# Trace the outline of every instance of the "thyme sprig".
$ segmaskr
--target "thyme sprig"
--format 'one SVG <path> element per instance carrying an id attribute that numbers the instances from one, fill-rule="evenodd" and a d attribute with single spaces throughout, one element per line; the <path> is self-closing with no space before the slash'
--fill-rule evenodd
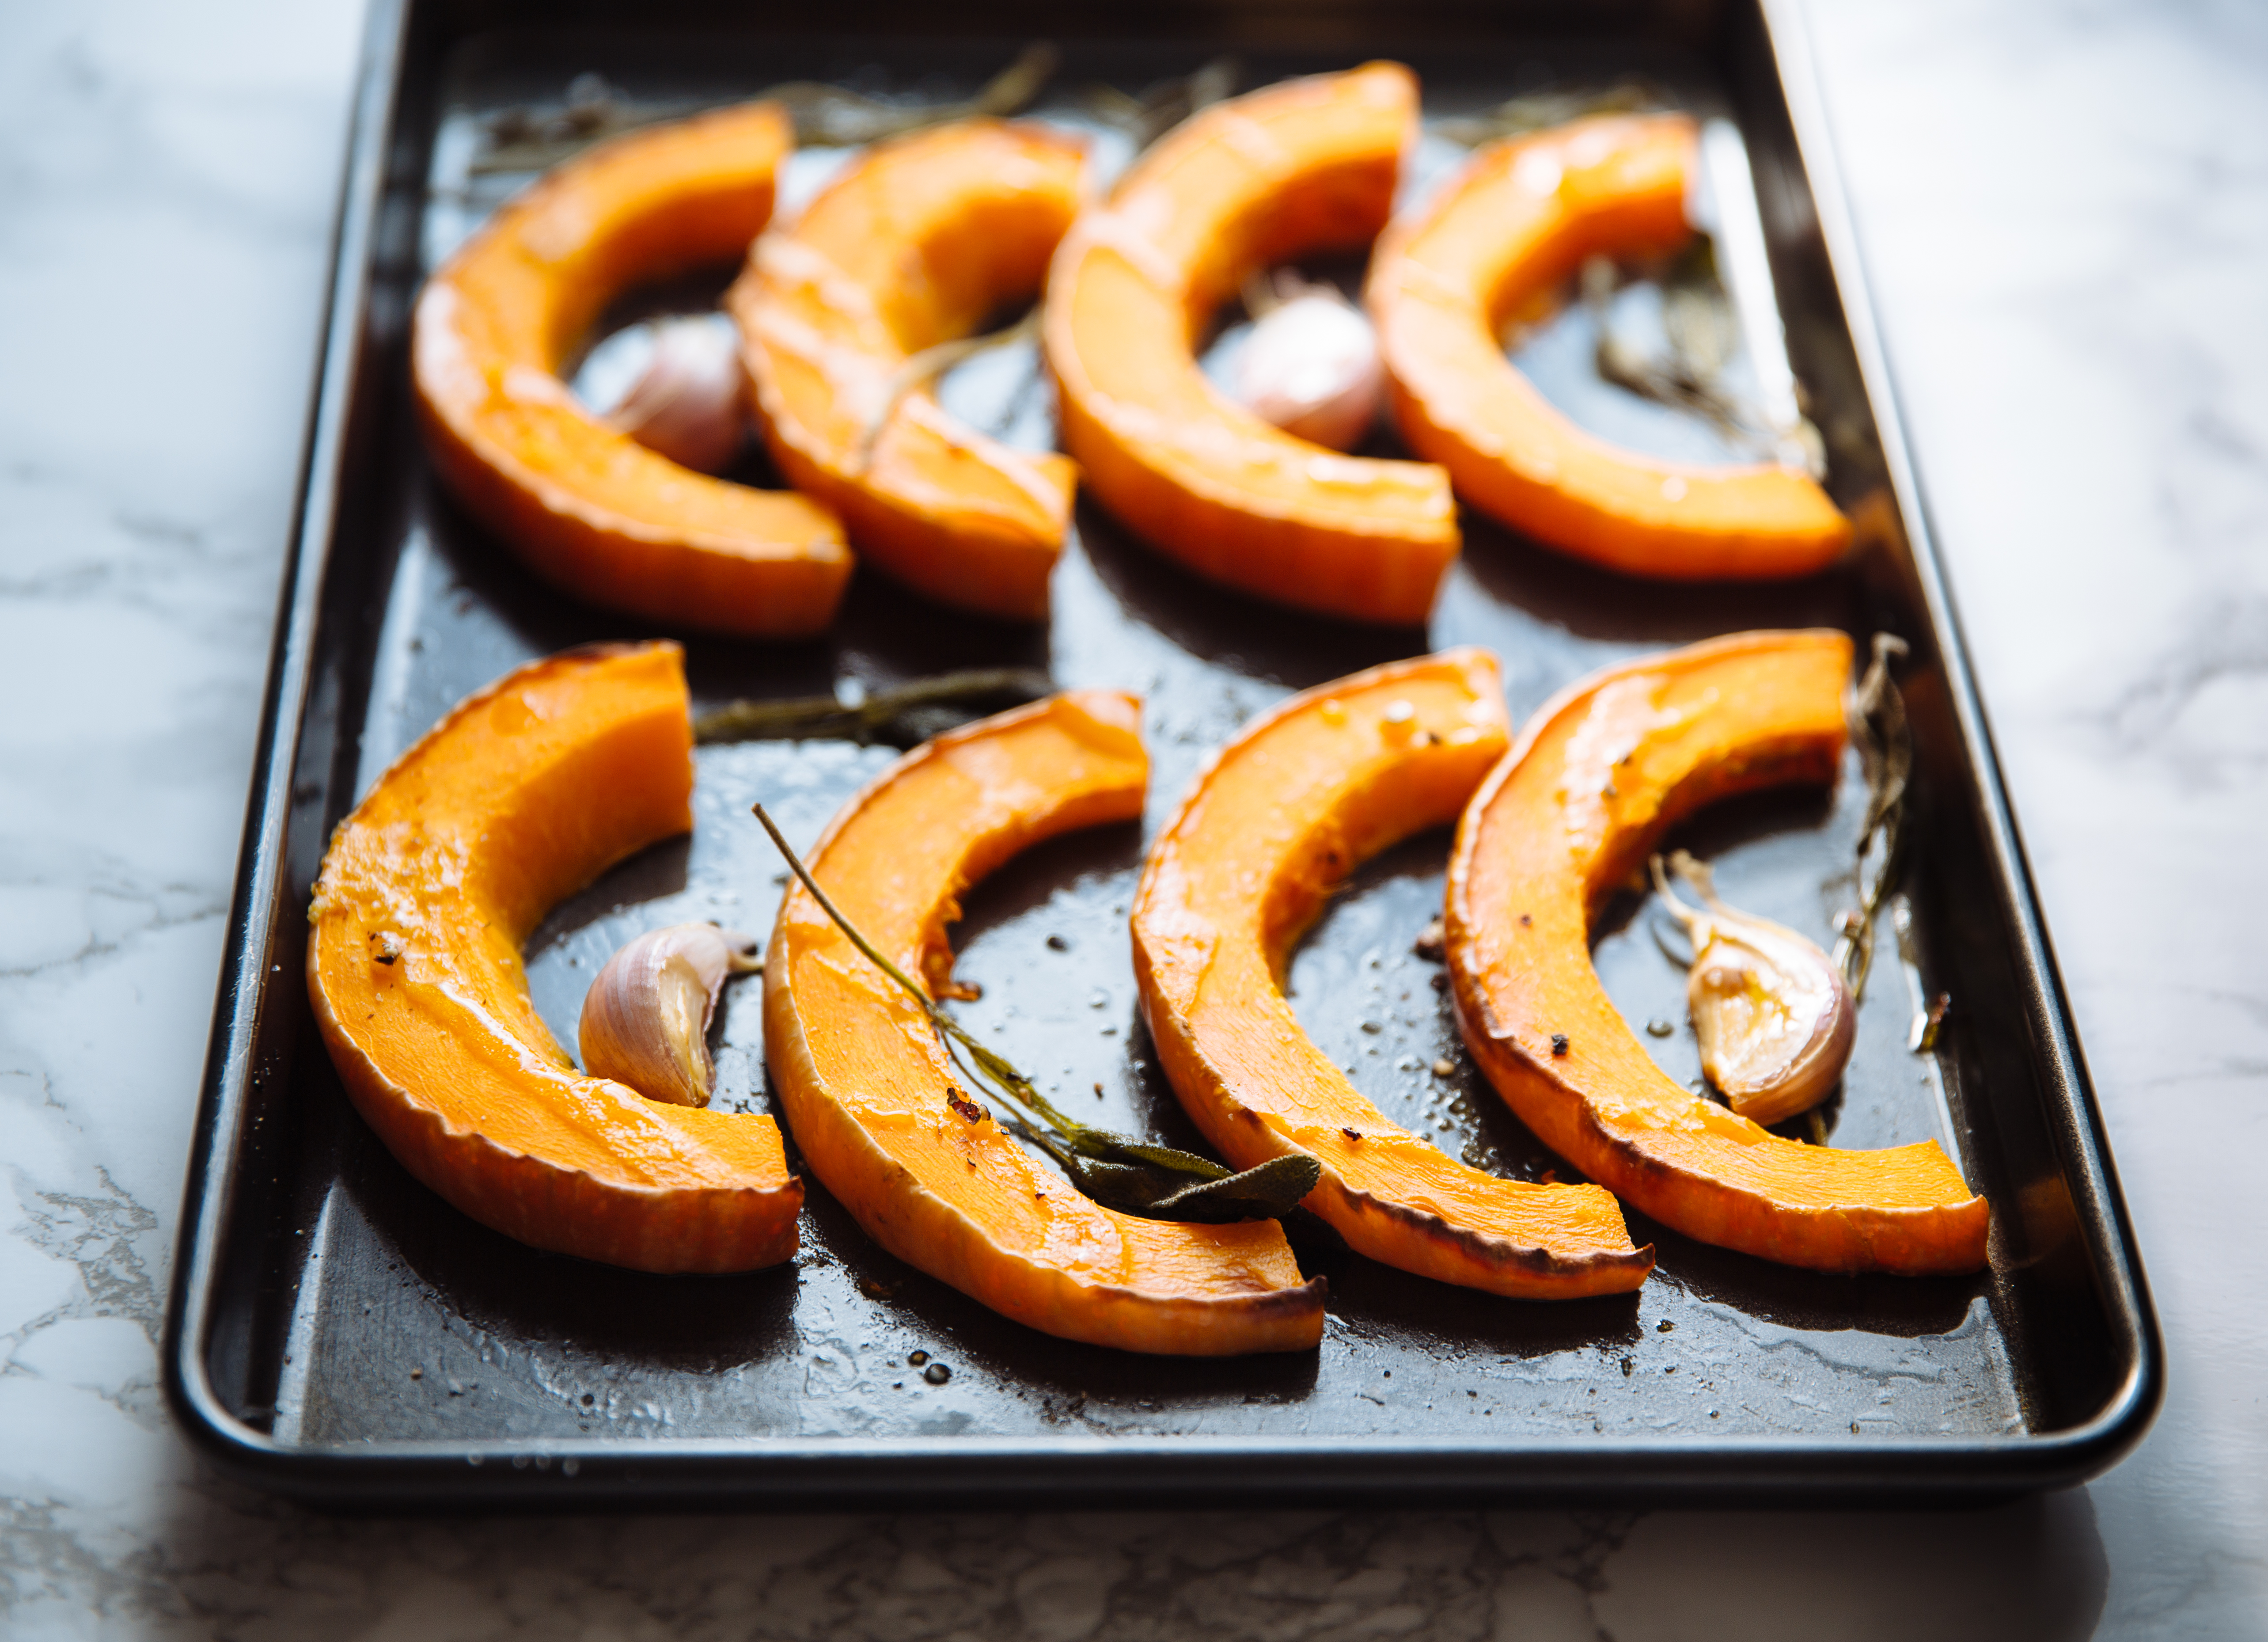
<path id="1" fill-rule="evenodd" d="M 1233 94 L 1241 75 L 1241 63 L 1231 55 L 1211 59 L 1191 73 L 1163 81 L 1134 97 L 1108 85 L 1091 86 L 1084 97 L 1088 112 L 1095 118 L 1126 133 L 1138 150 L 1145 149 L 1188 117 Z"/>
<path id="2" fill-rule="evenodd" d="M 942 103 L 898 102 L 873 98 L 821 82 L 790 82 L 757 92 L 757 98 L 785 103 L 794 121 L 799 143 L 819 145 L 848 145 L 870 142 L 964 118 L 1011 116 L 1029 106 L 1056 72 L 1061 58 L 1055 46 L 1034 41 L 968 99 Z"/>
<path id="3" fill-rule="evenodd" d="M 1305 1153 L 1287 1154 L 1241 1173 L 1178 1148 L 1124 1137 L 1079 1123 L 1057 1110 L 1011 1062 L 982 1042 L 858 930 L 816 881 L 761 803 L 752 810 L 803 887 L 854 946 L 918 1005 L 933 1025 L 956 1065 L 1007 1106 L 1016 1131 L 1051 1158 L 1085 1195 L 1112 1208 L 1151 1219 L 1213 1223 L 1278 1218 L 1288 1213 L 1313 1189 L 1322 1172 L 1319 1160 Z"/>
<path id="4" fill-rule="evenodd" d="M 1874 636 L 1870 663 L 1859 682 L 1845 692 L 1845 712 L 1849 734 L 1859 752 L 1870 798 L 1854 856 L 1859 905 L 1837 919 L 1841 931 L 1833 956 L 1855 1003 L 1861 998 L 1871 966 L 1877 916 L 1894 893 L 1904 862 L 1906 804 L 1913 756 L 1910 724 L 1900 693 L 1889 674 L 1890 659 L 1909 654 L 1907 642 L 1889 633 Z"/>
<path id="5" fill-rule="evenodd" d="M 1604 114 L 1647 112 L 1674 107 L 1674 100 L 1663 88 L 1651 81 L 1633 77 L 1602 86 L 1537 92 L 1511 98 L 1479 115 L 1447 117 L 1433 121 L 1429 129 L 1449 141 L 1469 147 L 1553 127 L 1580 118 Z"/>
<path id="6" fill-rule="evenodd" d="M 1013 115 L 1029 105 L 1054 74 L 1060 58 L 1053 46 L 1042 42 L 1030 45 L 969 99 L 948 102 L 892 100 L 816 82 L 794 80 L 756 92 L 754 100 L 774 100 L 786 106 L 799 145 L 845 146 L 871 142 L 966 117 Z M 584 74 L 571 83 L 564 109 L 544 117 L 525 106 L 505 108 L 489 117 L 483 132 L 487 144 L 468 166 L 472 174 L 543 170 L 603 138 L 699 111 L 698 104 L 632 104 L 598 74 Z"/>
<path id="7" fill-rule="evenodd" d="M 695 718 L 693 725 L 696 742 L 705 745 L 758 740 L 839 740 L 910 747 L 980 712 L 1019 705 L 1050 694 L 1055 686 L 1044 673 L 1021 667 L 958 670 L 873 692 L 854 704 L 830 696 L 733 702 Z"/>
<path id="8" fill-rule="evenodd" d="M 956 365 L 980 354 L 1038 337 L 1042 310 L 1035 306 L 1013 325 L 983 335 L 952 339 L 917 351 L 897 366 L 884 382 L 881 398 L 863 423 L 850 465 L 853 474 L 863 474 L 870 468 L 876 445 L 893 415 L 905 397 Z"/>
<path id="9" fill-rule="evenodd" d="M 1612 320 L 1612 298 L 1623 282 L 1622 272 L 1609 258 L 1593 255 L 1580 269 L 1580 291 L 1594 327 L 1594 369 L 1602 379 L 1653 401 L 1701 416 L 1729 444 L 1762 460 L 1781 460 L 1784 444 L 1791 442 L 1815 479 L 1825 475 L 1824 445 L 1817 428 L 1805 416 L 1786 435 L 1771 428 L 1759 409 L 1729 389 L 1722 374 L 1739 342 L 1739 323 L 1716 272 L 1712 242 L 1702 236 L 1666 269 L 1660 280 L 1663 333 L 1668 350 L 1658 357 L 1638 348 L 1616 332 Z"/>

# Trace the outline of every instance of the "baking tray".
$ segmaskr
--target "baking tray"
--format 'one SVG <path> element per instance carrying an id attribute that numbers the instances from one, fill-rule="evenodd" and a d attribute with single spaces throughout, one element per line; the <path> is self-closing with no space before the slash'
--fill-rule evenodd
<path id="1" fill-rule="evenodd" d="M 2139 1260 L 1900 430 L 1794 8 L 1774 4 L 1240 5 L 1107 0 L 1070 11 L 986 0 L 941 11 L 843 0 L 812 34 L 809 9 L 377 0 L 357 96 L 328 328 L 174 1271 L 166 1369 L 176 1417 L 224 1470 L 336 1506 L 1167 1504 L 1985 1497 L 2077 1482 L 2134 1443 L 2160 1400 L 2161 1353 Z M 1147 820 L 1044 846 L 969 897 L 960 964 L 987 992 L 962 1012 L 1061 1094 L 1116 1125 L 1189 1138 L 1136 1015 L 1123 916 L 1145 842 L 1204 755 L 1267 702 L 1366 665 L 1455 643 L 1485 643 L 1502 658 L 1515 715 L 1601 663 L 1740 628 L 1814 623 L 1903 634 L 1919 772 L 1905 917 L 1884 926 L 1856 1056 L 1829 1121 L 1842 1145 L 1940 1138 L 1995 1210 L 1990 1270 L 1974 1279 L 1836 1278 L 1769 1266 L 1630 1218 L 1660 1265 L 1635 1297 L 1524 1305 L 1398 1275 L 1302 1233 L 1301 1262 L 1331 1279 L 1328 1331 L 1318 1352 L 1204 1362 L 1138 1357 L 1060 1342 L 1010 1324 L 874 1248 L 814 1178 L 796 1261 L 746 1277 L 647 1277 L 529 1251 L 466 1219 L 409 1179 L 351 1113 L 313 1027 L 302 983 L 307 893 L 329 829 L 377 772 L 460 696 L 531 655 L 647 630 L 539 587 L 436 490 L 409 416 L 405 321 L 421 272 L 494 201 L 465 164 L 475 120 L 504 105 L 550 102 L 589 70 L 640 104 L 720 102 L 797 77 L 935 95 L 966 92 L 1039 37 L 1062 46 L 1057 97 L 1098 80 L 1130 91 L 1233 51 L 1247 84 L 1390 55 L 1424 76 L 1429 117 L 1537 89 L 1640 74 L 1743 135 L 1791 357 L 1835 454 L 1830 488 L 1863 521 L 1864 550 L 1835 573 L 1774 587 L 1668 587 L 1624 581 L 1553 556 L 1476 518 L 1428 630 L 1354 628 L 1249 601 L 1186 576 L 1082 504 L 1045 628 L 1004 627 L 940 611 L 862 575 L 832 636 L 810 644 L 688 644 L 696 703 L 878 684 L 961 666 L 1014 664 L 1144 692 L 1155 770 Z M 1388 1113 L 1491 1169 L 1533 1178 L 1552 1161 L 1476 1077 L 1410 937 L 1439 903 L 1447 836 L 1432 835 L 1373 863 L 1336 899 L 1291 968 L 1301 1019 Z M 768 929 L 780 880 L 746 806 L 762 794 L 803 840 L 890 754 L 835 742 L 703 748 L 694 836 L 641 855 L 556 911 L 529 945 L 530 981 L 543 1015 L 569 1043 L 582 985 L 628 932 L 689 916 Z M 1850 770 L 1834 798 L 1747 799 L 1689 828 L 1736 903 L 1817 931 L 1845 897 L 1861 787 Z M 1683 1019 L 1682 983 L 1634 903 L 1611 913 L 1596 947 L 1608 987 L 1633 1018 Z M 765 1106 L 756 998 L 727 1003 L 718 1102 Z M 1528 348 L 1538 379 L 1587 418 L 1629 411 L 1585 387 L 1580 337 L 1550 328 Z M 1955 1004 L 1933 1054 L 1907 1049 L 1912 1009 L 1942 990 Z M 1690 1031 L 1657 1047 L 1675 1076 L 1698 1071 Z M 939 1385 L 909 1364 L 917 1351 L 951 1371 Z"/>

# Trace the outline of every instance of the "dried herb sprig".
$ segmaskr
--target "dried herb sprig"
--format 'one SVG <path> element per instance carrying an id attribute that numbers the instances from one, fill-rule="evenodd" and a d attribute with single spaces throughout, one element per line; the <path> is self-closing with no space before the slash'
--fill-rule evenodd
<path id="1" fill-rule="evenodd" d="M 1042 309 L 1035 306 L 1013 325 L 984 335 L 948 340 L 916 352 L 902 362 L 885 382 L 881 400 L 865 418 L 852 455 L 851 472 L 861 475 L 870 467 L 876 445 L 894 413 L 905 397 L 953 367 L 976 355 L 1038 337 Z"/>
<path id="2" fill-rule="evenodd" d="M 1041 1095 L 1027 1077 L 968 1031 L 922 987 L 871 943 L 821 889 L 762 806 L 752 810 L 803 887 L 858 951 L 917 1003 L 932 1023 L 956 1065 L 1008 1106 L 1015 1130 L 1049 1156 L 1084 1194 L 1108 1206 L 1149 1219 L 1211 1223 L 1281 1218 L 1313 1189 L 1321 1174 L 1320 1160 L 1303 1153 L 1287 1154 L 1241 1173 L 1181 1149 L 1123 1137 L 1071 1120 Z"/>
<path id="3" fill-rule="evenodd" d="M 1675 101 L 1663 88 L 1651 81 L 1633 77 L 1602 86 L 1539 92 L 1514 97 L 1478 115 L 1441 118 L 1431 123 L 1430 130 L 1449 141 L 1469 146 L 1543 129 L 1595 114 L 1644 112 L 1671 107 Z"/>
<path id="4" fill-rule="evenodd" d="M 1910 653 L 1904 639 L 1880 632 L 1874 637 L 1870 663 L 1858 683 L 1845 691 L 1845 713 L 1849 733 L 1859 754 L 1870 798 L 1855 853 L 1858 906 L 1838 916 L 1839 935 L 1833 956 L 1856 1003 L 1861 997 L 1871 966 L 1876 918 L 1896 888 L 1905 855 L 1905 812 L 1912 762 L 1911 733 L 1902 697 L 1889 674 L 1890 659 Z"/>
<path id="5" fill-rule="evenodd" d="M 1815 479 L 1825 474 L 1824 443 L 1815 424 L 1800 416 L 1794 429 L 1784 434 L 1771 428 L 1759 409 L 1727 388 L 1722 375 L 1740 337 L 1738 320 L 1716 274 L 1710 241 L 1701 237 L 1661 277 L 1662 323 L 1668 352 L 1661 357 L 1650 356 L 1624 339 L 1612 326 L 1611 300 L 1622 283 L 1621 272 L 1610 259 L 1597 255 L 1585 261 L 1579 277 L 1581 298 L 1592 315 L 1595 335 L 1593 366 L 1601 379 L 1651 400 L 1703 416 L 1727 442 L 1763 460 L 1781 460 L 1784 445 L 1792 443 Z"/>
<path id="6" fill-rule="evenodd" d="M 790 82 L 759 92 L 757 98 L 784 103 L 793 118 L 799 144 L 843 146 L 869 142 L 960 119 L 985 116 L 1003 117 L 1020 112 L 1033 101 L 1055 73 L 1061 59 L 1055 47 L 1042 41 L 1027 45 L 1017 58 L 966 100 L 939 103 L 897 102 L 869 97 L 824 83 Z"/>
<path id="7" fill-rule="evenodd" d="M 1719 377 L 1736 342 L 1736 323 L 1729 304 L 1700 258 L 1682 259 L 1661 280 L 1663 329 L 1670 351 L 1660 358 L 1644 352 L 1622 336 L 1612 324 L 1612 300 L 1622 282 L 1620 269 L 1606 256 L 1592 256 L 1580 267 L 1580 291 L 1595 328 L 1594 367 L 1601 378 L 1647 398 L 1703 416 L 1729 439 L 1746 443 L 1756 437 L 1740 405 L 1719 386 Z"/>
<path id="8" fill-rule="evenodd" d="M 1084 99 L 1093 116 L 1127 133 L 1139 150 L 1147 147 L 1189 116 L 1233 94 L 1241 74 L 1241 65 L 1236 57 L 1226 55 L 1211 59 L 1189 74 L 1163 82 L 1134 97 L 1105 85 L 1089 88 Z"/>
<path id="9" fill-rule="evenodd" d="M 1014 114 L 1028 106 L 1052 77 L 1060 61 L 1055 47 L 1035 42 L 969 99 L 948 102 L 898 101 L 873 97 L 822 83 L 796 80 L 756 92 L 754 99 L 777 101 L 786 106 L 799 144 L 836 146 L 866 143 L 961 118 Z M 696 112 L 701 104 L 633 105 L 597 74 L 585 74 L 571 82 L 563 110 L 541 118 L 526 107 L 506 108 L 490 117 L 485 127 L 486 145 L 469 165 L 471 174 L 542 170 L 602 138 Z"/>
<path id="10" fill-rule="evenodd" d="M 909 747 L 976 714 L 1021 704 L 1052 693 L 1055 685 L 1044 673 L 1031 669 L 994 668 L 955 671 L 874 692 L 854 704 L 828 696 L 735 701 L 694 718 L 695 741 L 704 745 L 759 740 L 841 740 Z"/>

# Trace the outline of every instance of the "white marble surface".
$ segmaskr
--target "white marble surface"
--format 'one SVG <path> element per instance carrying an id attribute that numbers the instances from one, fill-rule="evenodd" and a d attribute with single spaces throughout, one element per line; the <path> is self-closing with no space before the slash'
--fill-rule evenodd
<path id="1" fill-rule="evenodd" d="M 1820 62 L 1885 329 L 2000 745 L 2154 1285 L 2171 1354 L 2166 1409 L 2140 1452 L 2088 1489 L 1976 1515 L 1447 1514 L 604 1520 L 465 1524 L 324 1520 L 212 1482 L 170 1431 L 155 1381 L 164 1280 L 225 916 L 302 419 L 358 17 L 354 4 L 99 3 L 0 8 L 0 1632 L 11 1637 L 1859 1637 L 2268 1636 L 2268 998 L 2257 931 L 2268 895 L 2268 9 L 2144 0 L 1811 0 Z"/>

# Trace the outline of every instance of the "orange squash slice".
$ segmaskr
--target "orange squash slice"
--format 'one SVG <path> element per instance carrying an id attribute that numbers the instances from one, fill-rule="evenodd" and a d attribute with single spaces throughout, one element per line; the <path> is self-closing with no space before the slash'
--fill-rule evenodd
<path id="1" fill-rule="evenodd" d="M 1192 355 L 1193 341 L 1247 274 L 1303 253 L 1366 246 L 1388 220 L 1403 151 L 1416 134 L 1417 84 L 1406 68 L 1377 63 L 1350 72 L 1284 82 L 1200 111 L 1138 159 L 1104 204 L 1083 213 L 1056 253 L 1043 317 L 1046 352 L 1058 385 L 1062 436 L 1095 497 L 1151 544 L 1211 578 L 1283 602 L 1354 620 L 1422 623 L 1460 541 L 1447 474 L 1432 465 L 1349 457 L 1277 430 L 1209 385 Z"/>
<path id="2" fill-rule="evenodd" d="M 320 1029 L 354 1105 L 409 1172 L 472 1218 L 531 1246 L 648 1271 L 738 1271 L 774 1264 L 795 1252 L 802 1186 L 788 1171 L 774 1120 L 650 1101 L 622 1084 L 578 1074 L 534 1011 L 519 948 L 551 905 L 631 852 L 691 828 L 694 764 L 680 649 L 660 644 L 572 651 L 526 665 L 465 700 L 383 776 L 335 832 L 313 897 L 307 981 Z"/>
<path id="3" fill-rule="evenodd" d="M 792 144 L 788 120 L 776 106 L 757 103 L 622 136 L 565 162 L 505 206 L 429 279 L 416 306 L 411 357 L 421 416 L 435 467 L 457 498 L 544 578 L 585 600 L 650 619 L 754 637 L 809 636 L 830 622 L 853 565 L 838 523 L 822 505 L 796 494 L 764 492 L 687 470 L 608 426 L 575 401 L 556 372 L 608 301 L 635 283 L 740 257 L 771 214 L 776 169 Z"/>
<path id="4" fill-rule="evenodd" d="M 1132 917 L 1136 976 L 1159 1059 L 1189 1115 L 1235 1167 L 1251 1167 L 1289 1151 L 1316 1156 L 1323 1174 L 1306 1202 L 1361 1253 L 1408 1271 L 1506 1295 L 1543 1300 L 1622 1292 L 1640 1286 L 1653 1265 L 1652 1249 L 1633 1250 L 1616 1201 L 1600 1186 L 1535 1184 L 1492 1177 L 1460 1163 L 1384 1118 L 1302 1031 L 1278 980 L 1290 948 L 1350 869 L 1406 836 L 1451 821 L 1506 747 L 1508 733 L 1498 666 L 1486 652 L 1465 650 L 1372 669 L 1291 698 L 1243 729 L 1198 778 L 1150 852 Z"/>
<path id="5" fill-rule="evenodd" d="M 726 304 L 740 324 L 762 424 L 775 460 L 794 485 L 838 511 L 861 556 L 921 592 L 950 604 L 1009 619 L 1040 620 L 1048 613 L 1049 575 L 1064 541 L 1078 469 L 1066 457 L 1010 449 L 961 423 L 921 385 L 889 402 L 909 357 L 973 332 L 990 312 L 1040 292 L 1050 256 L 1081 202 L 1086 150 L 1077 140 L 1035 125 L 972 119 L 875 145 L 819 194 L 792 225 L 775 225 L 759 239 Z"/>
<path id="6" fill-rule="evenodd" d="M 805 888 L 791 887 L 765 958 L 765 1032 L 768 1062 L 799 1146 L 820 1178 L 881 1246 L 1009 1318 L 1064 1337 L 1145 1352 L 1210 1356 L 1312 1348 L 1321 1337 L 1324 1280 L 1304 1281 L 1276 1221 L 1209 1226 L 1141 1219 L 1102 1207 L 1032 1158 L 995 1119 L 965 1099 L 965 1082 L 920 1009 L 850 943 Z M 1084 690 L 1050 698 L 935 739 L 903 759 L 838 814 L 807 860 L 814 877 L 875 946 L 938 993 L 949 983 L 952 957 L 945 932 L 963 888 L 1025 847 L 1071 828 L 1139 816 L 1147 774 L 1136 700 L 1117 693 Z"/>
<path id="7" fill-rule="evenodd" d="M 1708 801 L 1778 783 L 1835 780 L 1845 738 L 1842 696 L 1852 653 L 1847 637 L 1830 631 L 1738 635 L 1612 667 L 1568 688 L 1535 714 L 1464 813 L 1450 867 L 1446 924 L 1453 993 L 1465 1042 L 1502 1096 L 1545 1144 L 1645 1213 L 1694 1238 L 1789 1264 L 1838 1272 L 1967 1273 L 1985 1263 L 1989 1212 L 1934 1139 L 1881 1152 L 1835 1149 L 1785 1139 L 1673 1082 L 1637 1040 L 1600 985 L 1587 950 L 1590 916 L 1674 823 Z"/>
<path id="8" fill-rule="evenodd" d="M 1782 578 L 1813 573 L 1836 560 L 1851 539 L 1851 523 L 1806 474 L 1773 464 L 1715 466 L 1664 461 L 1617 446 L 1575 427 L 1507 360 L 1498 339 L 1501 319 L 1542 298 L 1591 254 L 1666 253 L 1690 239 L 1683 202 L 1697 148 L 1693 121 L 1675 114 L 1592 119 L 1483 148 L 1427 207 L 1390 228 L 1373 259 L 1366 290 L 1398 424 L 1411 450 L 1447 468 L 1459 493 L 1475 505 L 1551 547 L 1629 574 L 1677 579 Z"/>

